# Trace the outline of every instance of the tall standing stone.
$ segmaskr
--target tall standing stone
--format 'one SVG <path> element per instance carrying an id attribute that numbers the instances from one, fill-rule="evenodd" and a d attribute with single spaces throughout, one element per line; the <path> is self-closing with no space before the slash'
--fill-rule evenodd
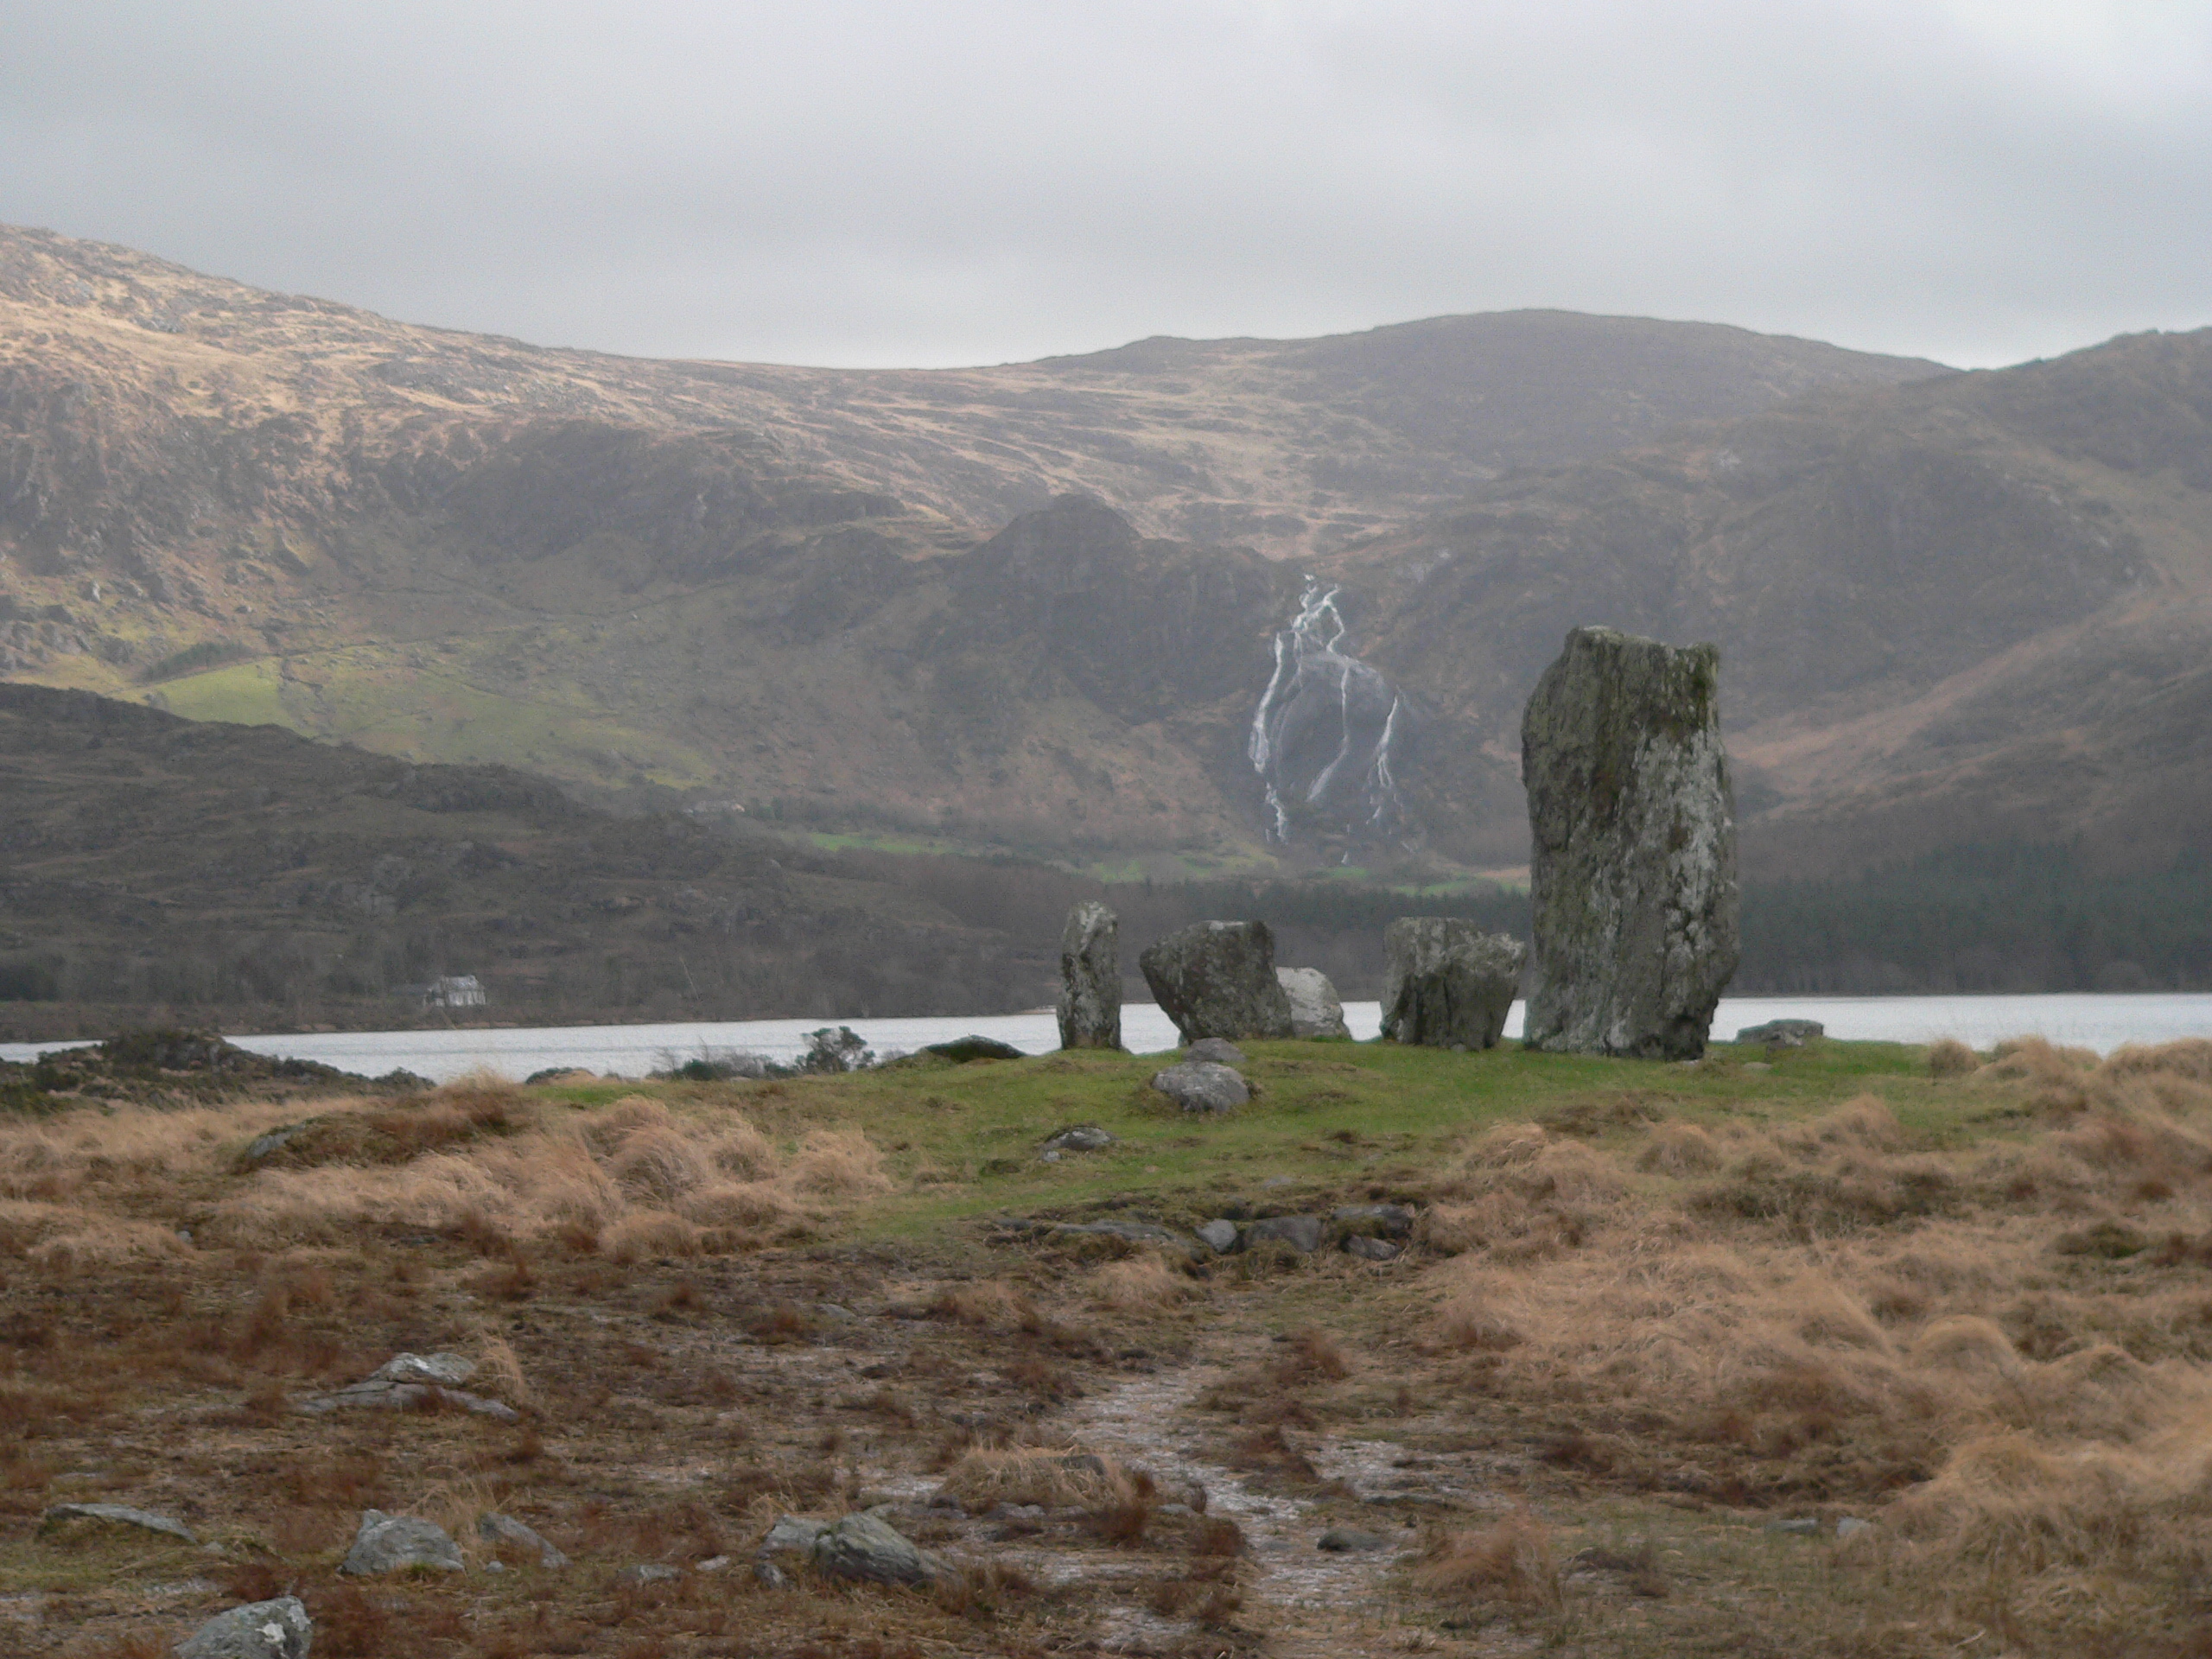
<path id="1" fill-rule="evenodd" d="M 1121 1048 L 1121 987 L 1116 913 L 1102 904 L 1087 901 L 1076 905 L 1070 912 L 1062 936 L 1060 958 L 1061 987 L 1057 1008 L 1062 1048 Z"/>
<path id="2" fill-rule="evenodd" d="M 1732 796 L 1718 719 L 1718 650 L 1709 644 L 1679 649 L 1599 626 L 1571 631 L 1561 655 L 1543 674 L 1523 714 L 1522 762 L 1532 827 L 1531 890 L 1535 966 L 1523 1036 L 1537 1049 L 1678 1059 L 1702 1054 L 1716 1002 L 1738 963 L 1738 902 Z"/>
<path id="3" fill-rule="evenodd" d="M 1382 1037 L 1403 1044 L 1478 1049 L 1497 1046 L 1518 987 L 1527 948 L 1508 935 L 1485 932 L 1471 921 L 1459 918 L 1411 917 L 1395 919 L 1385 930 L 1385 971 L 1381 1007 Z"/>
<path id="4" fill-rule="evenodd" d="M 1163 938 L 1141 954 L 1140 967 L 1159 1004 L 1175 1024 L 1185 1045 L 1212 1036 L 1225 1039 L 1288 1039 L 1294 1034 L 1291 1004 L 1274 972 L 1273 933 L 1263 922 L 1205 921 L 1191 925 Z"/>

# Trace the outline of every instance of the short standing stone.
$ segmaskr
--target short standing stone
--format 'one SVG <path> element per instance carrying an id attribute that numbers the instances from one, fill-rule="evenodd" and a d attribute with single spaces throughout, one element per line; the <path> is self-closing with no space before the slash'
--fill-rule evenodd
<path id="1" fill-rule="evenodd" d="M 207 1621 L 192 1636 L 174 1648 L 175 1659 L 308 1659 L 314 1626 L 302 1603 L 294 1596 L 234 1607 Z"/>
<path id="2" fill-rule="evenodd" d="M 1250 1092 L 1243 1077 L 1231 1067 L 1206 1062 L 1185 1060 L 1154 1074 L 1151 1086 L 1174 1101 L 1186 1112 L 1225 1112 L 1247 1103 Z"/>
<path id="3" fill-rule="evenodd" d="M 1275 975 L 1273 934 L 1263 922 L 1205 921 L 1180 929 L 1146 949 L 1139 962 L 1148 987 L 1187 1045 L 1208 1037 L 1279 1039 L 1293 1035 L 1290 1002 Z"/>
<path id="4" fill-rule="evenodd" d="M 1084 901 L 1071 909 L 1063 931 L 1060 960 L 1061 985 L 1057 1008 L 1062 1048 L 1121 1048 L 1121 987 L 1116 913 L 1102 904 Z"/>
<path id="5" fill-rule="evenodd" d="M 848 1515 L 822 1530 L 814 1541 L 811 1558 L 817 1569 L 829 1576 L 893 1585 L 922 1586 L 952 1576 L 944 1561 L 918 1548 L 878 1517 L 863 1512 Z"/>
<path id="6" fill-rule="evenodd" d="M 1342 1002 L 1332 982 L 1319 969 L 1306 968 L 1278 968 L 1275 974 L 1290 1003 L 1293 1036 L 1300 1039 L 1349 1039 L 1350 1033 L 1344 1020 Z"/>
<path id="7" fill-rule="evenodd" d="M 351 1575 L 376 1575 L 416 1568 L 454 1572 L 464 1571 L 464 1563 L 457 1546 L 443 1529 L 428 1520 L 372 1510 L 365 1510 L 355 1538 L 338 1571 Z"/>
<path id="8" fill-rule="evenodd" d="M 1526 948 L 1508 935 L 1485 932 L 1471 921 L 1459 918 L 1410 917 L 1393 920 L 1385 930 L 1386 963 L 1382 1001 L 1382 1033 L 1389 1040 L 1411 1045 L 1478 1049 L 1496 1046 L 1518 988 Z"/>
<path id="9" fill-rule="evenodd" d="M 1540 681 L 1523 713 L 1522 766 L 1532 829 L 1531 894 L 1535 964 L 1524 1032 L 1528 1045 L 1541 1050 L 1688 1060 L 1703 1054 L 1714 1007 L 1738 960 L 1738 895 L 1732 797 L 1718 716 L 1718 650 L 1708 645 L 1679 649 L 1605 628 L 1577 628 Z"/>

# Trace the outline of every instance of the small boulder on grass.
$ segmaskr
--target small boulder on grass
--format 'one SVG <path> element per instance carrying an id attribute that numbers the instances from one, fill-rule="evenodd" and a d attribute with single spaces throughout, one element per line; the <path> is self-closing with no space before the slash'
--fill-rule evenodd
<path id="1" fill-rule="evenodd" d="M 1232 1067 L 1205 1061 L 1186 1060 L 1157 1072 L 1151 1080 L 1153 1088 L 1173 1101 L 1185 1112 L 1220 1113 L 1245 1104 L 1251 1096 L 1246 1080 Z"/>
<path id="2" fill-rule="evenodd" d="M 299 1599 L 289 1596 L 234 1607 L 208 1620 L 174 1649 L 175 1659 L 308 1659 L 314 1624 Z"/>
<path id="3" fill-rule="evenodd" d="M 359 1576 L 378 1575 L 415 1569 L 459 1573 L 466 1569 L 456 1543 L 440 1526 L 418 1517 L 391 1515 L 372 1509 L 364 1512 L 356 1537 L 339 1568 L 340 1573 Z"/>
<path id="4" fill-rule="evenodd" d="M 877 1516 L 864 1513 L 849 1514 L 823 1529 L 815 1539 L 810 1556 L 816 1569 L 828 1576 L 890 1585 L 923 1586 L 953 1579 L 954 1572 L 940 1557 L 921 1549 Z"/>

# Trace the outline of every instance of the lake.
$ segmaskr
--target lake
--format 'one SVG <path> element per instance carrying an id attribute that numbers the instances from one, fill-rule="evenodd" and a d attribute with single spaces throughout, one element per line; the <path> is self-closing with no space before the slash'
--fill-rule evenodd
<path id="1" fill-rule="evenodd" d="M 571 1067 L 637 1078 L 715 1049 L 742 1049 L 787 1062 L 805 1051 L 805 1034 L 826 1022 L 805 1019 L 734 1022 L 233 1036 L 237 1045 L 267 1055 L 306 1058 L 373 1077 L 399 1067 L 443 1082 L 480 1067 L 518 1078 L 543 1070 Z M 1921 1043 L 1948 1035 L 1984 1049 L 2003 1038 L 2031 1034 L 2105 1052 L 2125 1043 L 2158 1043 L 2187 1037 L 2212 1037 L 2212 994 L 2113 994 L 1904 997 L 1723 999 L 1713 1027 L 1718 1039 L 1774 1018 L 1815 1019 L 1837 1038 Z M 996 1016 L 847 1020 L 878 1054 L 909 1051 L 972 1033 L 995 1037 L 1032 1053 L 1058 1047 L 1057 1022 L 1049 1010 Z M 1123 1009 L 1124 1041 L 1134 1052 L 1156 1052 L 1176 1046 L 1174 1028 L 1155 1005 L 1132 1004 Z M 1345 1018 L 1356 1038 L 1372 1039 L 1380 1031 L 1378 1002 L 1347 1003 Z M 22 1060 L 68 1044 L 0 1045 L 0 1058 Z M 1508 1036 L 1520 1034 L 1523 1007 L 1516 1001 L 1507 1023 Z"/>

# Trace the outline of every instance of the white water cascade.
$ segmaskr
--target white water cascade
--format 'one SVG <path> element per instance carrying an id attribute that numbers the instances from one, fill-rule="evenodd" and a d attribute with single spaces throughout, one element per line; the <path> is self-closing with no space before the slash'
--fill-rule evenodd
<path id="1" fill-rule="evenodd" d="M 1393 747 L 1402 738 L 1403 700 L 1385 677 L 1346 649 L 1349 631 L 1337 602 L 1342 590 L 1308 578 L 1295 617 L 1274 639 L 1274 671 L 1255 709 L 1247 744 L 1248 756 L 1263 785 L 1270 817 L 1269 841 L 1287 844 L 1300 821 L 1317 818 L 1328 830 L 1352 833 L 1384 831 L 1402 807 L 1391 764 Z"/>

